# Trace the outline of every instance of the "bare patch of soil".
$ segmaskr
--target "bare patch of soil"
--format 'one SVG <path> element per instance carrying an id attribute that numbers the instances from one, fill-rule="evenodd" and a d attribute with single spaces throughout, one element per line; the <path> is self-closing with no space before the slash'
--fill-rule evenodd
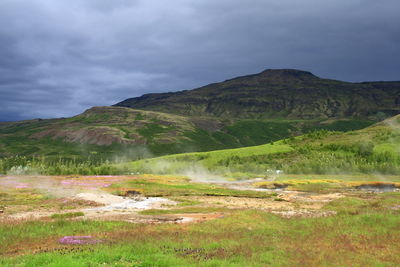
<path id="1" fill-rule="evenodd" d="M 278 215 L 284 218 L 315 218 L 326 217 L 331 216 L 336 214 L 336 212 L 334 211 L 328 211 L 312 210 L 308 210 L 300 209 L 300 210 L 280 211 L 271 211 L 271 213 Z"/>
<path id="2" fill-rule="evenodd" d="M 124 214 L 116 216 L 102 217 L 101 220 L 113 220 L 124 221 L 134 223 L 150 224 L 171 223 L 177 224 L 180 223 L 197 223 L 224 217 L 224 213 L 185 213 L 183 214 L 179 214 L 157 215 L 148 215 L 128 214 Z"/>
<path id="3" fill-rule="evenodd" d="M 273 199 L 237 197 L 231 197 L 209 196 L 191 196 L 186 198 L 191 201 L 197 201 L 202 203 L 206 206 L 214 206 L 227 208 L 238 209 L 264 209 L 262 210 L 270 209 L 295 208 L 295 204 L 285 201 L 274 201 Z"/>
<path id="4" fill-rule="evenodd" d="M 285 218 L 300 217 L 324 217 L 336 214 L 334 211 L 321 211 L 321 208 L 327 203 L 336 199 L 343 197 L 343 195 L 338 193 L 328 194 L 315 194 L 296 192 L 291 192 L 289 193 L 283 193 L 274 198 L 267 198 L 263 199 L 240 197 L 224 197 L 202 196 L 198 196 L 188 197 L 188 200 L 202 202 L 201 206 L 221 207 L 235 209 L 257 209 L 273 213 Z"/>

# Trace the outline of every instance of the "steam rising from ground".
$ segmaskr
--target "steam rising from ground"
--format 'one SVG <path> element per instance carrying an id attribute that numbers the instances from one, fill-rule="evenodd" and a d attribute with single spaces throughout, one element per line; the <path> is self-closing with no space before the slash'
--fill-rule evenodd
<path id="1" fill-rule="evenodd" d="M 57 180 L 52 177 L 47 176 L 6 176 L 4 177 L 0 177 L 0 187 L 7 190 L 16 189 L 33 189 L 45 194 L 51 195 L 55 197 L 71 197 L 77 194 L 80 191 L 76 188 L 68 187 L 60 187 L 60 180 Z"/>
<path id="2" fill-rule="evenodd" d="M 385 124 L 391 128 L 391 129 L 395 134 L 395 135 L 399 140 L 400 138 L 400 115 L 397 116 L 384 121 Z M 397 153 L 400 154 L 400 147 L 399 142 L 396 142 L 393 137 L 388 141 L 391 143 L 392 143 Z"/>
<path id="3" fill-rule="evenodd" d="M 164 160 L 156 159 L 158 160 L 151 160 L 143 164 L 141 172 L 145 173 L 166 174 L 172 174 L 186 176 L 193 181 L 198 182 L 204 182 L 208 183 L 213 182 L 227 182 L 226 178 L 216 173 L 211 172 L 200 163 L 194 162 L 184 162 Z"/>
<path id="4" fill-rule="evenodd" d="M 125 148 L 117 153 L 111 157 L 111 162 L 115 163 L 119 163 L 124 162 L 135 160 L 146 158 L 150 158 L 154 157 L 153 153 L 146 147 L 148 146 L 140 146 L 136 147 L 131 147 Z"/>
<path id="5" fill-rule="evenodd" d="M 202 166 L 198 164 L 194 164 L 196 165 L 192 165 L 182 172 L 182 175 L 189 177 L 192 181 L 199 182 L 211 183 L 212 182 L 227 182 L 226 178 L 211 172 Z"/>
<path id="6" fill-rule="evenodd" d="M 101 174 L 105 175 L 112 174 L 126 174 L 129 172 L 118 168 L 118 164 L 130 162 L 142 159 L 155 157 L 145 145 L 142 145 L 133 147 L 131 146 L 123 147 L 118 151 L 108 155 L 99 155 L 97 156 L 95 151 L 91 151 L 87 146 L 81 144 L 80 149 L 81 153 L 86 156 L 74 158 L 70 156 L 54 158 L 48 157 L 15 157 L 5 158 L 3 163 L 0 157 L 0 175 L 10 175 L 15 176 L 28 175 L 33 176 L 58 175 L 87 174 Z M 97 170 L 101 167 L 105 167 L 106 171 Z"/>

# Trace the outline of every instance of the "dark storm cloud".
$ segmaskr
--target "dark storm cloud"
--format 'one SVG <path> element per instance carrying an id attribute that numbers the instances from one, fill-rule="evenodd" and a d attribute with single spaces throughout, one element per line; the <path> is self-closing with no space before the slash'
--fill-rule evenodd
<path id="1" fill-rule="evenodd" d="M 241 75 L 258 72 L 266 68 L 295 68 L 309 70 L 320 76 L 351 81 L 374 80 L 400 80 L 400 41 L 399 18 L 400 4 L 398 0 L 375 1 L 369 0 L 277 0 L 218 0 L 173 0 L 169 1 L 141 0 L 83 0 L 65 1 L 43 0 L 1 0 L 0 5 L 0 102 L 1 106 L 0 121 L 40 117 L 54 117 L 74 115 L 93 105 L 110 105 L 126 98 L 140 95 L 144 93 L 187 89 Z"/>

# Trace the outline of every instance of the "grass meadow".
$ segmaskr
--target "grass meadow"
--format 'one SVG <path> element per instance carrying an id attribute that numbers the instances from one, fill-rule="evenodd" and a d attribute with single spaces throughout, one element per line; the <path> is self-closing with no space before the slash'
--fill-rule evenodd
<path id="1" fill-rule="evenodd" d="M 150 225 L 115 222 L 58 220 L 49 222 L 43 221 L 0 224 L 1 255 L 0 264 L 4 266 L 170 266 L 346 266 L 395 266 L 400 262 L 399 249 L 400 232 L 399 209 L 392 209 L 399 201 L 399 194 L 388 193 L 380 195 L 374 199 L 346 198 L 331 202 L 326 208 L 338 211 L 337 215 L 324 218 L 308 218 L 286 219 L 258 210 L 227 209 L 223 218 L 196 224 L 186 224 Z M 89 234 L 104 242 L 95 245 L 69 246 L 57 244 L 57 239 L 63 236 Z"/>

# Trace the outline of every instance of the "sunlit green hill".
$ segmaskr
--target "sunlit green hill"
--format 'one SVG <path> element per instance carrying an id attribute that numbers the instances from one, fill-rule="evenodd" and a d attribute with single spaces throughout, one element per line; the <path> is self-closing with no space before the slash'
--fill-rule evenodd
<path id="1" fill-rule="evenodd" d="M 170 173 L 207 172 L 215 174 L 242 177 L 264 175 L 278 170 L 288 173 L 332 174 L 353 173 L 400 174 L 400 115 L 361 130 L 346 132 L 347 133 L 323 130 L 316 131 L 300 136 L 258 146 L 198 153 L 187 153 L 137 161 L 130 164 L 134 171 L 146 173 Z"/>

